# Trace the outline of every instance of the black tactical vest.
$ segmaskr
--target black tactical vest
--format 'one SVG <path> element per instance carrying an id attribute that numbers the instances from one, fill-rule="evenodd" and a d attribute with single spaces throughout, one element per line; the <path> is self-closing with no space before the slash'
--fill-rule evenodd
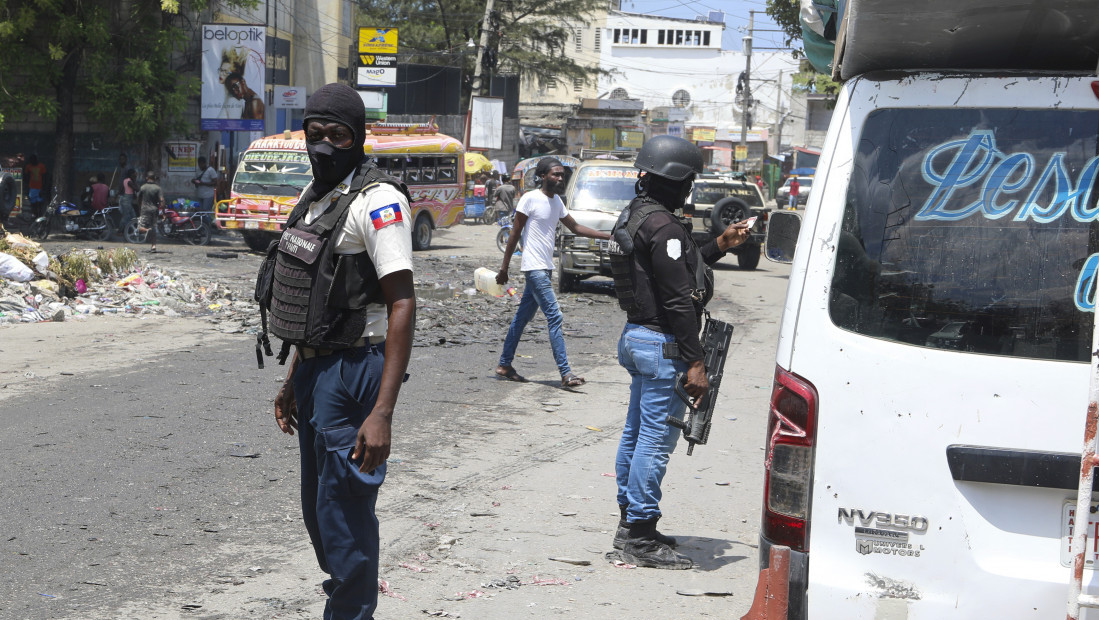
<path id="1" fill-rule="evenodd" d="M 645 193 L 636 197 L 621 213 L 612 231 L 612 241 L 609 251 L 614 288 L 620 307 L 630 315 L 640 312 L 641 308 L 637 299 L 634 276 L 636 265 L 633 255 L 635 237 L 646 219 L 655 212 L 668 211 L 659 202 Z M 695 280 L 691 296 L 695 300 L 696 310 L 700 313 L 713 294 L 713 277 L 712 272 L 702 259 L 702 254 L 688 233 L 689 245 L 687 251 L 693 254 Z"/>
<path id="2" fill-rule="evenodd" d="M 404 184 L 382 173 L 368 160 L 353 178 L 350 190 L 331 203 L 321 216 L 309 224 L 303 223 L 309 204 L 298 204 L 288 218 L 284 231 L 278 242 L 272 244 L 257 284 L 257 298 L 263 311 L 270 311 L 270 331 L 285 342 L 279 361 L 283 363 L 291 345 L 330 349 L 346 348 L 362 337 L 366 324 L 366 305 L 384 302 L 375 267 L 367 252 L 350 255 L 335 253 L 336 237 L 347 218 L 350 205 L 363 190 L 382 182 L 393 184 L 409 199 L 409 194 Z M 266 300 L 262 299 L 261 288 L 267 280 Z M 262 361 L 257 343 L 257 357 Z"/>

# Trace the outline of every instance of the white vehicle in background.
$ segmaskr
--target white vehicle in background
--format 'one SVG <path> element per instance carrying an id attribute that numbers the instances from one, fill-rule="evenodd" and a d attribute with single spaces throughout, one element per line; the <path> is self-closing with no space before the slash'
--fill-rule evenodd
<path id="1" fill-rule="evenodd" d="M 1064 618 L 1070 597 L 1071 536 L 1084 527 L 1083 592 L 1099 594 L 1096 496 L 1085 514 L 1077 514 L 1099 256 L 1099 3 L 1068 0 L 1014 7 L 992 2 L 923 4 L 850 0 L 835 59 L 842 85 L 804 216 L 782 210 L 771 215 L 765 256 L 793 264 L 781 326 L 765 445 L 765 478 L 760 539 L 761 588 L 773 597 L 758 597 L 749 618 L 874 619 Z"/>

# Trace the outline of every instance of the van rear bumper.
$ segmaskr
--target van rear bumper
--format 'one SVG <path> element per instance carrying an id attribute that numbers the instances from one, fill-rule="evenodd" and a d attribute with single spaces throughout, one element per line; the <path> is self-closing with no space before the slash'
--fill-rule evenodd
<path id="1" fill-rule="evenodd" d="M 789 571 L 788 580 L 789 584 L 788 607 L 787 620 L 807 620 L 808 553 L 790 550 L 789 555 Z M 759 542 L 759 564 L 762 578 L 764 570 L 769 568 L 772 543 L 760 535 Z"/>

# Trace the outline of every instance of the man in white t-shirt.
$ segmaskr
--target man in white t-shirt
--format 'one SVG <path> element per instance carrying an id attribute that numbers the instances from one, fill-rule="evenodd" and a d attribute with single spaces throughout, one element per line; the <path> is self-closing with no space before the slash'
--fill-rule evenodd
<path id="1" fill-rule="evenodd" d="M 521 235 L 523 243 L 521 269 L 526 279 L 525 288 L 515 316 L 510 325 L 496 371 L 499 377 L 514 381 L 527 381 L 511 366 L 523 330 L 539 308 L 546 317 L 551 348 L 565 387 L 578 387 L 586 381 L 572 372 L 568 362 L 563 335 L 563 318 L 552 287 L 553 258 L 556 228 L 559 222 L 576 235 L 599 239 L 610 239 L 610 234 L 577 224 L 560 198 L 565 188 L 565 170 L 560 160 L 545 156 L 536 166 L 535 181 L 540 184 L 538 191 L 524 193 L 516 209 L 514 223 L 504 254 L 502 265 L 495 281 L 501 285 L 507 282 L 510 260 Z"/>

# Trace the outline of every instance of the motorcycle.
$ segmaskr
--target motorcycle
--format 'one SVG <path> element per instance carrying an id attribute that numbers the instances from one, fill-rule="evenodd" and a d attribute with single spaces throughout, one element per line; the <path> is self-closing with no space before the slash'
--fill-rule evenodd
<path id="1" fill-rule="evenodd" d="M 110 218 L 118 211 L 118 207 L 107 207 L 101 210 L 83 209 L 70 202 L 54 199 L 47 208 L 44 216 L 36 218 L 30 225 L 28 233 L 31 238 L 45 240 L 52 230 L 80 236 L 99 241 L 108 241 L 114 232 Z"/>
<path id="2" fill-rule="evenodd" d="M 197 211 L 200 203 L 177 198 L 171 205 L 159 208 L 157 225 L 157 236 L 171 237 L 180 237 L 189 244 L 203 246 L 208 244 L 211 238 L 213 227 L 212 223 L 213 213 L 209 211 Z M 140 244 L 145 242 L 147 233 L 139 232 L 140 218 L 136 218 L 128 223 L 123 234 L 126 241 L 132 244 Z"/>
<path id="3" fill-rule="evenodd" d="M 498 248 L 502 253 L 506 251 L 507 243 L 513 227 L 513 215 L 507 214 L 500 217 L 496 223 L 501 227 L 496 236 L 496 243 Z M 520 238 L 515 250 L 516 253 L 522 253 L 522 239 Z"/>

